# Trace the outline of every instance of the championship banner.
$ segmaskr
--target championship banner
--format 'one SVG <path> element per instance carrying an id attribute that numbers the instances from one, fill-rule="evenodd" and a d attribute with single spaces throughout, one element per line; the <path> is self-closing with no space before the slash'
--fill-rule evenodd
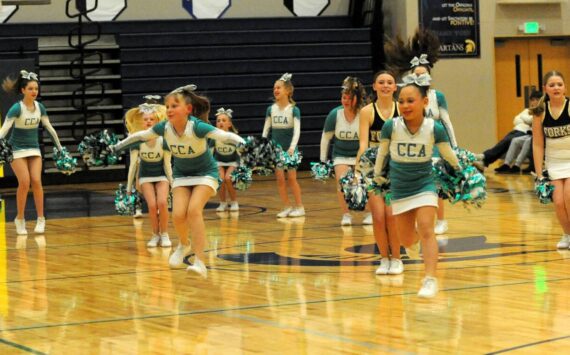
<path id="1" fill-rule="evenodd" d="M 440 48 L 440 56 L 443 58 L 480 58 L 479 0 L 419 0 L 419 18 L 420 26 L 428 29 L 432 31 L 438 36 L 441 43 Z"/>

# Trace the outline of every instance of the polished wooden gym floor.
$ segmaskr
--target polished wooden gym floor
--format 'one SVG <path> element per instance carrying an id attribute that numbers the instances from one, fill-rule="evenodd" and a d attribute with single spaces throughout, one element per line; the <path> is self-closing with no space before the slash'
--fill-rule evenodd
<path id="1" fill-rule="evenodd" d="M 570 250 L 555 250 L 561 233 L 551 205 L 540 205 L 532 192 L 532 177 L 497 175 L 488 173 L 489 197 L 483 209 L 467 210 L 461 205 L 445 207 L 450 231 L 438 239 L 441 249 L 439 269 L 440 291 L 435 299 L 425 300 L 416 296 L 424 270 L 420 260 L 405 260 L 405 274 L 397 276 L 374 276 L 379 259 L 370 228 L 360 225 L 364 213 L 355 214 L 353 227 L 341 228 L 334 183 L 325 184 L 311 180 L 305 173 L 300 181 L 307 214 L 304 218 L 278 220 L 274 217 L 280 207 L 274 180 L 258 177 L 249 191 L 239 194 L 240 213 L 215 213 L 215 198 L 205 211 L 208 239 L 208 279 L 167 266 L 170 248 L 146 249 L 146 243 L 150 236 L 148 220 L 113 215 L 113 184 L 46 187 L 48 223 L 44 236 L 32 233 L 35 221 L 31 196 L 27 238 L 16 236 L 13 220 L 13 188 L 0 191 L 7 203 L 2 210 L 8 220 L 0 226 L 0 354 L 345 354 L 567 353 L 570 346 Z M 176 246 L 176 233 L 171 225 L 170 234 Z"/>

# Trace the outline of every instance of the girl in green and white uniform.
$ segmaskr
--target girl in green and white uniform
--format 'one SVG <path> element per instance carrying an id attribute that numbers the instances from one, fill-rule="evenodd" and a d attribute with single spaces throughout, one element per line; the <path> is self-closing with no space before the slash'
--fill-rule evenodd
<path id="1" fill-rule="evenodd" d="M 216 141 L 213 145 L 213 154 L 216 159 L 222 184 L 219 190 L 220 204 L 215 211 L 222 212 L 228 210 L 232 212 L 239 211 L 239 205 L 237 201 L 237 194 L 231 179 L 232 172 L 239 166 L 239 157 L 235 144 Z M 221 108 L 216 111 L 216 127 L 227 132 L 230 131 L 237 134 L 238 132 L 232 121 L 233 110 Z M 226 200 L 226 191 L 229 195 L 230 199 L 229 204 Z"/>
<path id="2" fill-rule="evenodd" d="M 188 85 L 177 89 L 168 94 L 165 99 L 168 121 L 162 121 L 151 128 L 131 135 L 116 145 L 112 150 L 118 150 L 134 142 L 141 140 L 145 141 L 162 136 L 166 143 L 173 157 L 173 223 L 179 236 L 180 242 L 174 253 L 170 256 L 169 263 L 171 267 L 178 267 L 182 265 L 185 257 L 190 253 L 189 231 L 191 230 L 195 256 L 194 263 L 186 269 L 196 272 L 202 276 L 207 277 L 204 252 L 206 237 L 203 210 L 209 198 L 215 195 L 218 185 L 219 174 L 217 165 L 208 146 L 208 139 L 230 142 L 236 144 L 245 143 L 243 139 L 236 134 L 218 129 L 208 123 L 207 119 L 210 108 L 210 104 L 208 99 L 195 93 L 196 86 Z"/>
<path id="3" fill-rule="evenodd" d="M 22 100 L 14 104 L 9 110 L 0 131 L 0 138 L 6 137 L 11 128 L 12 129 L 9 140 L 12 146 L 14 159 L 10 165 L 18 180 L 17 197 L 17 215 L 14 221 L 17 234 L 22 235 L 27 234 L 24 215 L 28 192 L 31 184 L 37 213 L 37 221 L 34 231 L 36 233 L 44 233 L 46 220 L 44 214 L 44 196 L 41 178 L 42 168 L 42 160 L 38 138 L 40 122 L 49 133 L 55 145 L 60 152 L 62 148 L 56 132 L 50 123 L 45 106 L 36 100 L 39 93 L 39 80 L 37 74 L 22 70 L 17 80 L 6 78 L 2 85 L 5 91 L 21 93 L 23 96 Z"/>

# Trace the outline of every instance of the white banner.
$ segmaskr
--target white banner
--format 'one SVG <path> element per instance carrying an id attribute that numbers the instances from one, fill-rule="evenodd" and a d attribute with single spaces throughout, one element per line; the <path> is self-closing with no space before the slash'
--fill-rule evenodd
<path id="1" fill-rule="evenodd" d="M 223 13 L 231 6 L 231 0 L 183 0 L 183 7 L 194 17 L 198 19 L 214 19 L 222 17 Z"/>
<path id="2" fill-rule="evenodd" d="M 18 10 L 18 6 L 8 5 L 10 6 L 2 6 L 0 3 L 0 23 L 4 23 L 8 21 L 11 16 Z"/>

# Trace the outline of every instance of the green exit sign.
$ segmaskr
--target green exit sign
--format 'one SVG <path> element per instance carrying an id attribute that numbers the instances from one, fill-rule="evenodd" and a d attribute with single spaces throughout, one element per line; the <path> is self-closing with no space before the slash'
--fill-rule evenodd
<path id="1" fill-rule="evenodd" d="M 540 31 L 540 26 L 538 22 L 525 22 L 524 25 L 524 34 L 538 34 Z"/>

